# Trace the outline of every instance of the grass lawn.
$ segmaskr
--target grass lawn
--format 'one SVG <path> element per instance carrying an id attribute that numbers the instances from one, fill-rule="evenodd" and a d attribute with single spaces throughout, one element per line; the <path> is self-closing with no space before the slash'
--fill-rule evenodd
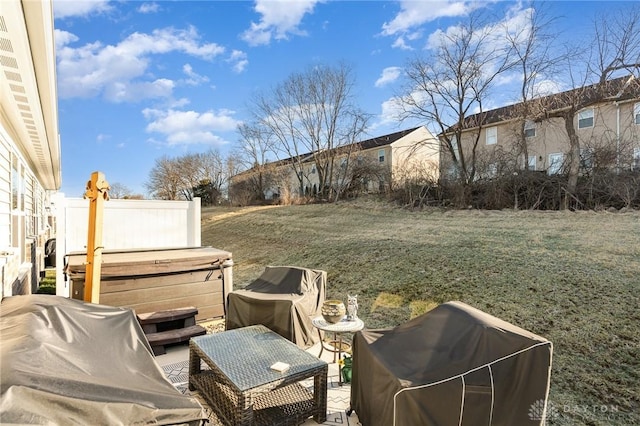
<path id="1" fill-rule="evenodd" d="M 45 276 L 40 279 L 38 288 L 36 293 L 41 294 L 56 294 L 56 273 L 55 269 L 50 269 L 45 271 Z"/>
<path id="2" fill-rule="evenodd" d="M 241 287 L 257 277 L 266 265 L 296 265 L 326 270 L 328 274 L 328 298 L 346 299 L 348 293 L 358 295 L 359 314 L 368 328 L 395 326 L 446 301 L 459 300 L 549 339 L 554 343 L 554 352 L 550 400 L 553 411 L 549 424 L 587 425 L 640 424 L 640 213 L 493 211 L 428 211 L 412 212 L 370 200 L 336 204 L 236 209 L 202 209 L 202 243 L 233 252 L 234 263 L 234 286 Z"/>

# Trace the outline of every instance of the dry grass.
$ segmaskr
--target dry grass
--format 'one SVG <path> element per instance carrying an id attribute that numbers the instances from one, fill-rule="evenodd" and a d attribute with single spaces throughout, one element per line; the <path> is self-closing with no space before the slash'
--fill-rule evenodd
<path id="1" fill-rule="evenodd" d="M 296 265 L 323 269 L 328 272 L 328 297 L 346 300 L 347 293 L 358 295 L 361 316 L 369 328 L 395 326 L 448 300 L 459 300 L 548 338 L 555 344 L 550 401 L 557 411 L 549 424 L 640 424 L 640 213 L 469 211 L 430 211 L 410 212 L 373 201 L 331 205 L 290 206 L 256 210 L 244 210 L 239 214 L 219 216 L 216 209 L 203 210 L 203 244 L 234 252 L 234 285 L 242 286 L 258 276 L 266 265 Z"/>

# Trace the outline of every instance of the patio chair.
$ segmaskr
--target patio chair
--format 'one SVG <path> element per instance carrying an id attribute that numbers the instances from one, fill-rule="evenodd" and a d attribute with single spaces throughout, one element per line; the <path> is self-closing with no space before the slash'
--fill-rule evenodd
<path id="1" fill-rule="evenodd" d="M 404 425 L 542 425 L 545 419 L 550 380 L 552 345 L 548 340 L 459 302 L 448 302 L 437 307 L 429 312 L 395 328 L 376 330 L 363 330 L 356 333 L 353 339 L 353 372 L 351 390 L 351 410 L 355 410 L 361 423 L 369 426 Z"/>
<path id="2" fill-rule="evenodd" d="M 304 349 L 311 346 L 319 341 L 319 337 L 315 331 L 311 321 L 314 317 L 321 315 L 321 307 L 325 299 L 326 279 L 326 271 L 290 266 L 268 266 L 260 277 L 241 290 L 235 290 L 228 295 L 228 306 L 226 320 L 226 326 L 227 330 L 248 326 L 262 324 L 277 333 Z"/>

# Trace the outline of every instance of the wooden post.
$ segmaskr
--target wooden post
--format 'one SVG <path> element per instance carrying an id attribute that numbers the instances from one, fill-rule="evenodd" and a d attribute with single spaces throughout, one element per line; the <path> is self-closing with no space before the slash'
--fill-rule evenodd
<path id="1" fill-rule="evenodd" d="M 93 172 L 89 181 L 88 180 L 84 198 L 88 198 L 90 202 L 89 207 L 88 234 L 86 267 L 85 276 L 84 301 L 94 303 L 99 303 L 102 254 L 103 247 L 102 242 L 103 220 L 104 201 L 108 200 L 108 191 L 110 188 L 102 172 Z"/>

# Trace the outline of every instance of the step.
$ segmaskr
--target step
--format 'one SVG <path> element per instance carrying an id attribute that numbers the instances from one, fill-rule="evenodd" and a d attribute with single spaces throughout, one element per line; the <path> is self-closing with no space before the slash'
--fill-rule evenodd
<path id="1" fill-rule="evenodd" d="M 194 307 L 184 307 L 175 309 L 137 314 L 138 321 L 141 324 L 145 334 L 150 334 L 175 329 L 183 328 L 192 326 L 196 324 L 195 317 L 198 313 L 198 309 Z"/>
<path id="2" fill-rule="evenodd" d="M 186 307 L 168 310 L 144 313 L 137 314 L 138 320 L 142 326 L 143 325 L 152 324 L 194 317 L 198 314 L 198 308 L 190 306 L 192 307 Z"/>
<path id="3" fill-rule="evenodd" d="M 165 349 L 165 345 L 187 342 L 192 337 L 206 334 L 206 329 L 199 325 L 194 325 L 184 328 L 169 330 L 155 333 L 147 334 L 146 337 L 153 349 L 154 355 L 161 355 L 166 353 Z"/>

